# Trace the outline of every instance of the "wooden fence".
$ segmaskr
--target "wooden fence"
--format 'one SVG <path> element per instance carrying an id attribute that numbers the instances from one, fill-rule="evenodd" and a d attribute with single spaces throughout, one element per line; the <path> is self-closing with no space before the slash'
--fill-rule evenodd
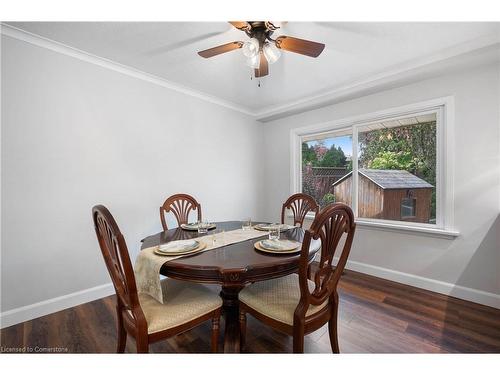
<path id="1" fill-rule="evenodd" d="M 302 181 L 303 179 L 303 192 L 310 195 L 322 206 L 329 203 L 327 194 L 333 194 L 333 183 L 335 182 L 348 173 L 348 172 L 346 167 L 313 167 L 310 165 L 305 165 L 303 168 Z"/>

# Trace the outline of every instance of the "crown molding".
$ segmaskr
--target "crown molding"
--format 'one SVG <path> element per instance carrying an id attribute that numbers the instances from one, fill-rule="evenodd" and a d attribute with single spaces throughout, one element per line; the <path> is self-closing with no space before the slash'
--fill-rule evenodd
<path id="1" fill-rule="evenodd" d="M 138 79 L 164 87 L 208 102 L 237 111 L 250 116 L 255 116 L 255 114 L 247 108 L 237 104 L 179 84 L 140 70 L 78 49 L 50 39 L 29 32 L 4 23 L 0 23 L 0 34 L 4 35 L 44 48 L 114 71 Z"/>

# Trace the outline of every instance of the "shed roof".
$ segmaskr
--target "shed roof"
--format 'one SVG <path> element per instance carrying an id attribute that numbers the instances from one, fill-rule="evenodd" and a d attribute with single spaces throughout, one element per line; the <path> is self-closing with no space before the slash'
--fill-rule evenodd
<path id="1" fill-rule="evenodd" d="M 358 172 L 379 186 L 383 189 L 404 189 L 427 188 L 431 188 L 434 186 L 405 170 L 389 170 L 367 169 L 359 169 Z M 351 176 L 352 172 L 349 173 L 331 185 L 334 186 Z"/>

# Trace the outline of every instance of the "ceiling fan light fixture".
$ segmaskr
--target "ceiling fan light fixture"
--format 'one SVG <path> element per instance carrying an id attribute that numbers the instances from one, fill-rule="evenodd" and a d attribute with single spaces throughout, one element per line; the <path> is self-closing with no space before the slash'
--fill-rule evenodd
<path id="1" fill-rule="evenodd" d="M 257 53 L 256 55 L 248 58 L 246 62 L 246 64 L 250 67 L 254 69 L 258 69 L 260 65 L 260 55 Z"/>
<path id="2" fill-rule="evenodd" d="M 259 49 L 259 43 L 258 39 L 254 38 L 252 38 L 244 43 L 242 48 L 243 54 L 247 57 L 251 58 L 258 55 Z"/>
<path id="3" fill-rule="evenodd" d="M 275 45 L 270 43 L 266 43 L 263 48 L 263 51 L 264 55 L 269 63 L 269 64 L 273 64 L 274 63 L 280 58 L 281 54 L 279 50 Z"/>

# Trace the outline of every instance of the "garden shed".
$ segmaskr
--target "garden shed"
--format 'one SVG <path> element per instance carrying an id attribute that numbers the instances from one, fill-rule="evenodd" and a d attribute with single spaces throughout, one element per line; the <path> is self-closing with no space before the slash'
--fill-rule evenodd
<path id="1" fill-rule="evenodd" d="M 359 169 L 358 217 L 429 223 L 431 216 L 431 206 L 433 186 L 422 179 L 404 170 L 391 170 Z M 335 201 L 352 205 L 352 172 L 348 172 L 344 177 L 333 183 Z"/>

